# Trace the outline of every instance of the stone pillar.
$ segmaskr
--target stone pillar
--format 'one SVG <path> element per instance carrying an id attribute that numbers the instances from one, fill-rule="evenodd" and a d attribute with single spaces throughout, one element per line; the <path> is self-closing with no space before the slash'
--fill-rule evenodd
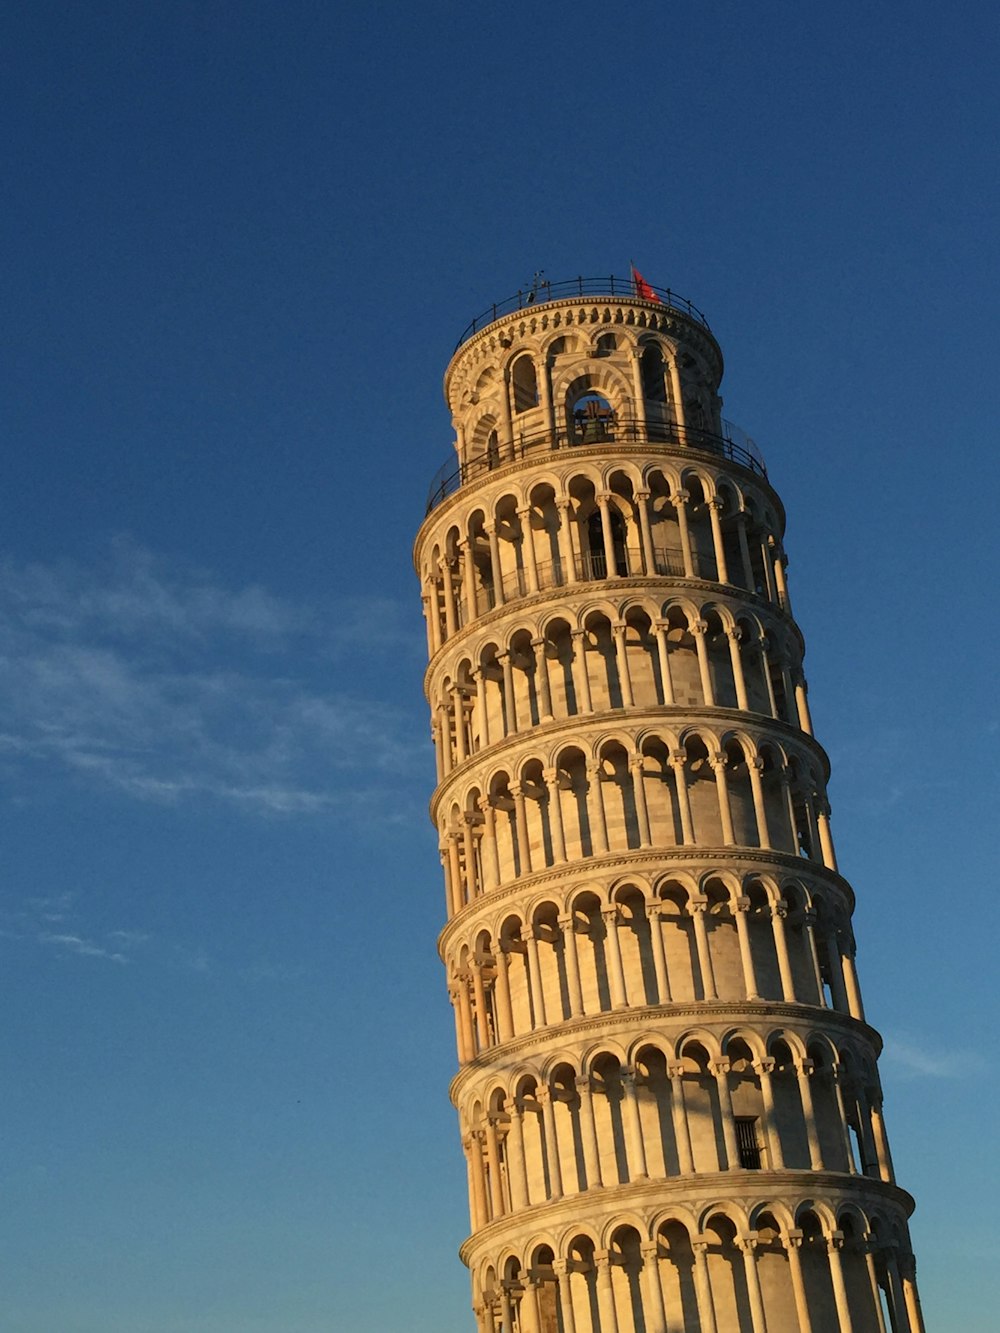
<path id="1" fill-rule="evenodd" d="M 564 582 L 572 584 L 578 581 L 578 573 L 576 563 L 576 554 L 572 535 L 574 523 L 572 503 L 567 497 L 559 501 L 559 507 L 562 512 L 558 536 L 560 555 L 565 571 Z"/>
<path id="2" fill-rule="evenodd" d="M 462 837 L 465 856 L 465 879 L 467 891 L 467 901 L 472 902 L 479 894 L 479 888 L 477 870 L 475 826 L 469 813 L 465 813 L 463 817 Z"/>
<path id="3" fill-rule="evenodd" d="M 815 815 L 824 866 L 836 872 L 838 867 L 829 824 L 829 806 L 823 801 L 818 801 L 816 808 Z"/>
<path id="4" fill-rule="evenodd" d="M 505 603 L 503 576 L 500 553 L 499 540 L 495 523 L 484 525 L 484 530 L 489 541 L 494 598 L 494 606 L 499 607 Z"/>
<path id="5" fill-rule="evenodd" d="M 704 1241 L 694 1240 L 692 1246 L 694 1257 L 696 1295 L 699 1318 L 699 1333 L 718 1333 L 707 1263 L 708 1242 Z"/>
<path id="6" fill-rule="evenodd" d="M 618 663 L 618 672 L 623 704 L 626 709 L 634 706 L 634 699 L 631 678 L 627 656 L 626 633 L 626 625 L 620 621 L 612 625 L 612 630 L 615 646 L 615 651 Z"/>
<path id="7" fill-rule="evenodd" d="M 488 1218 L 484 1182 L 481 1164 L 482 1156 L 478 1136 L 470 1133 L 463 1138 L 463 1148 L 466 1158 L 469 1185 L 471 1222 L 473 1232 L 486 1225 Z"/>
<path id="8" fill-rule="evenodd" d="M 783 554 L 778 548 L 773 537 L 768 539 L 774 548 L 773 570 L 778 602 L 782 609 L 791 617 L 792 613 L 785 572 L 787 562 Z"/>
<path id="9" fill-rule="evenodd" d="M 746 999 L 755 1001 L 760 998 L 752 951 L 747 918 L 751 906 L 750 899 L 746 897 L 739 897 L 734 904 L 734 915 L 741 957 Z"/>
<path id="10" fill-rule="evenodd" d="M 644 1304 L 645 1324 L 645 1333 L 668 1333 L 665 1306 L 659 1272 L 658 1245 L 656 1241 L 641 1242 L 640 1248 L 643 1262 L 642 1277 L 645 1296 Z"/>
<path id="11" fill-rule="evenodd" d="M 475 1046 L 470 1016 L 467 1006 L 463 1004 L 462 993 L 464 982 L 457 981 L 449 986 L 449 997 L 453 1007 L 456 1026 L 456 1040 L 459 1063 L 463 1064 L 472 1059 L 475 1053 Z"/>
<path id="12" fill-rule="evenodd" d="M 623 1106 L 630 1181 L 648 1177 L 648 1168 L 642 1132 L 634 1070 L 622 1068 L 621 1079 L 623 1090 Z"/>
<path id="13" fill-rule="evenodd" d="M 543 637 L 531 640 L 531 645 L 534 651 L 536 674 L 538 685 L 542 721 L 552 721 L 553 713 L 550 684 L 546 651 L 546 641 Z"/>
<path id="14" fill-rule="evenodd" d="M 532 928 L 524 926 L 521 933 L 526 945 L 527 953 L 531 1008 L 533 1019 L 533 1029 L 544 1028 L 547 1024 L 544 995 L 539 956 L 537 939 Z"/>
<path id="15" fill-rule="evenodd" d="M 846 939 L 841 957 L 843 978 L 848 1001 L 848 1008 L 851 1016 L 865 1022 L 865 1015 L 855 963 L 853 940 Z"/>
<path id="16" fill-rule="evenodd" d="M 637 348 L 630 348 L 628 354 L 632 380 L 633 398 L 636 414 L 636 418 L 640 439 L 644 439 L 647 433 L 647 419 L 645 398 L 643 389 L 640 360 L 641 354 Z"/>
<path id="17" fill-rule="evenodd" d="M 714 772 L 723 838 L 723 842 L 727 845 L 734 845 L 736 841 L 730 806 L 726 765 L 726 755 L 722 752 L 717 752 L 709 757 L 709 761 Z"/>
<path id="18" fill-rule="evenodd" d="M 736 1136 L 731 1094 L 728 1082 L 730 1063 L 726 1060 L 715 1063 L 712 1068 L 717 1084 L 721 1120 L 726 1154 L 728 1160 L 726 1164 L 720 1164 L 720 1169 L 736 1170 L 741 1168 L 738 1145 Z"/>
<path id="19" fill-rule="evenodd" d="M 787 939 L 785 920 L 788 909 L 782 900 L 772 905 L 771 910 L 772 929 L 782 989 L 782 1000 L 791 1003 L 796 1003 L 796 996 Z"/>
<path id="20" fill-rule="evenodd" d="M 581 629 L 571 630 L 571 636 L 574 643 L 573 673 L 578 705 L 578 712 L 585 715 L 591 713 L 593 709 L 589 678 L 589 672 L 586 657 L 586 631 Z"/>
<path id="21" fill-rule="evenodd" d="M 508 1155 L 508 1168 L 510 1181 L 512 1209 L 517 1211 L 530 1205 L 530 1198 L 527 1174 L 524 1139 L 523 1110 L 515 1099 L 510 1108 L 510 1134 L 511 1150 Z"/>
<path id="22" fill-rule="evenodd" d="M 523 789 L 519 783 L 511 784 L 510 790 L 515 804 L 515 821 L 520 859 L 520 872 L 522 876 L 531 874 L 533 869 L 524 794 Z"/>
<path id="23" fill-rule="evenodd" d="M 683 1089 L 683 1064 L 667 1066 L 671 1089 L 671 1114 L 678 1156 L 680 1174 L 691 1174 L 694 1170 L 694 1165 L 690 1135 Z"/>
<path id="24" fill-rule="evenodd" d="M 840 1333 L 853 1333 L 854 1327 L 849 1305 L 849 1301 L 840 1252 L 844 1239 L 842 1233 L 836 1231 L 828 1238 L 828 1253 L 830 1270 L 838 1318 Z"/>
<path id="25" fill-rule="evenodd" d="M 814 735 L 811 716 L 808 704 L 807 687 L 804 675 L 800 669 L 795 672 L 793 679 L 794 685 L 796 707 L 800 729 L 806 734 L 810 736 Z"/>
<path id="26" fill-rule="evenodd" d="M 902 1285 L 906 1314 L 909 1321 L 911 1333 L 925 1333 L 925 1327 L 916 1282 L 916 1264 L 914 1256 L 904 1254 L 901 1258 L 898 1265 L 902 1281 Z"/>
<path id="27" fill-rule="evenodd" d="M 629 768 L 631 776 L 640 844 L 644 848 L 652 845 L 652 838 L 647 801 L 644 785 L 643 759 L 641 754 L 632 754 L 629 759 Z"/>
<path id="28" fill-rule="evenodd" d="M 650 491 L 637 491 L 634 496 L 639 516 L 640 537 L 644 568 L 647 577 L 656 575 L 655 553 L 652 536 L 649 509 Z"/>
<path id="29" fill-rule="evenodd" d="M 521 529 L 522 557 L 526 557 L 525 562 L 527 573 L 528 592 L 532 594 L 539 592 L 539 584 L 537 562 L 530 522 L 531 516 L 531 506 L 517 511 Z"/>
<path id="30" fill-rule="evenodd" d="M 602 909 L 601 914 L 605 929 L 605 945 L 610 993 L 613 1008 L 625 1007 L 628 1003 L 627 998 L 623 965 L 617 931 L 618 915 L 617 907 Z"/>
<path id="31" fill-rule="evenodd" d="M 751 593 L 755 591 L 755 583 L 746 529 L 747 521 L 747 515 L 745 510 L 740 510 L 737 521 L 737 531 L 744 577 L 744 586 Z"/>
<path id="32" fill-rule="evenodd" d="M 658 1002 L 663 1005 L 671 1002 L 671 995 L 661 923 L 660 912 L 660 900 L 646 901 L 645 907 L 649 928 L 657 990 Z"/>
<path id="33" fill-rule="evenodd" d="M 708 1001 L 716 1001 L 718 997 L 710 953 L 704 916 L 709 902 L 706 897 L 695 897 L 689 900 L 689 909 L 692 917 L 704 999 Z"/>
<path id="34" fill-rule="evenodd" d="M 737 707 L 745 712 L 750 710 L 742 659 L 740 648 L 740 631 L 734 628 L 726 631 L 737 700 Z"/>
<path id="35" fill-rule="evenodd" d="M 500 882 L 500 867 L 496 836 L 496 811 L 488 797 L 480 797 L 478 804 L 484 819 L 482 842 L 485 887 L 487 891 L 497 887 Z"/>
<path id="36" fill-rule="evenodd" d="M 462 585 L 465 604 L 465 611 L 462 619 L 463 625 L 468 625 L 475 619 L 478 612 L 476 594 L 474 561 L 473 554 L 473 542 L 469 539 L 463 539 L 458 544 L 462 562 Z"/>
<path id="37" fill-rule="evenodd" d="M 894 1170 L 883 1118 L 881 1100 L 873 1099 L 870 1105 L 872 1129 L 880 1175 L 882 1180 L 888 1183 L 894 1183 Z"/>
<path id="38" fill-rule="evenodd" d="M 816 1122 L 810 1079 L 813 1063 L 809 1060 L 802 1060 L 795 1066 L 798 1080 L 810 1156 L 810 1169 L 822 1170 L 823 1163 Z"/>
<path id="39" fill-rule="evenodd" d="M 700 620 L 695 620 L 689 626 L 689 630 L 694 638 L 705 705 L 709 707 L 714 707 L 716 702 L 712 680 L 706 640 L 707 622 Z"/>
<path id="40" fill-rule="evenodd" d="M 482 667 L 474 667 L 471 672 L 475 687 L 473 722 L 474 729 L 478 734 L 478 745 L 472 746 L 477 752 L 490 744 L 487 699 L 487 680 Z"/>
<path id="41" fill-rule="evenodd" d="M 756 1260 L 756 1249 L 757 1241 L 755 1237 L 743 1237 L 737 1240 L 743 1255 L 744 1268 L 753 1333 L 767 1333 L 767 1326 Z"/>
<path id="42" fill-rule="evenodd" d="M 496 965 L 495 993 L 497 998 L 497 1011 L 498 1035 L 501 1042 L 511 1040 L 515 1034 L 509 975 L 509 954 L 503 947 L 502 942 L 498 941 L 495 955 Z"/>
<path id="43" fill-rule="evenodd" d="M 597 495 L 597 500 L 601 516 L 603 544 L 606 566 L 606 578 L 616 577 L 616 567 L 613 538 L 611 527 L 610 504 L 610 494 L 603 492 Z"/>
<path id="44" fill-rule="evenodd" d="M 556 1275 L 558 1286 L 558 1304 L 562 1333 L 577 1333 L 573 1303 L 571 1279 L 568 1260 L 556 1258 L 553 1263 L 553 1269 Z"/>
<path id="45" fill-rule="evenodd" d="M 501 417 L 501 430 L 500 437 L 505 449 L 505 456 L 510 459 L 514 458 L 513 445 L 513 435 L 510 396 L 510 371 L 507 367 L 503 373 L 503 387 L 500 395 Z"/>
<path id="46" fill-rule="evenodd" d="M 550 1198 L 554 1200 L 562 1197 L 563 1191 L 555 1119 L 551 1091 L 546 1085 L 539 1085 L 536 1095 L 542 1109 L 543 1127 L 549 1176 Z"/>
<path id="47" fill-rule="evenodd" d="M 475 1026 L 479 1050 L 484 1050 L 492 1044 L 489 1023 L 489 1013 L 481 966 L 474 957 L 470 965 L 472 979 L 475 1013 Z"/>
<path id="48" fill-rule="evenodd" d="M 440 570 L 442 578 L 446 631 L 448 639 L 456 633 L 457 625 L 454 586 L 450 561 L 445 557 L 440 564 Z"/>
<path id="49" fill-rule="evenodd" d="M 802 1232 L 798 1230 L 788 1232 L 784 1239 L 798 1322 L 799 1333 L 812 1333 L 812 1325 L 801 1264 L 800 1247 L 802 1243 Z"/>
<path id="50" fill-rule="evenodd" d="M 580 1120 L 585 1169 L 588 1189 L 599 1188 L 603 1185 L 600 1163 L 599 1149 L 589 1075 L 581 1075 L 574 1079 L 580 1101 Z"/>
<path id="51" fill-rule="evenodd" d="M 484 1120 L 484 1128 L 486 1143 L 486 1153 L 489 1166 L 490 1202 L 492 1217 L 496 1219 L 504 1214 L 503 1182 L 500 1164 L 500 1155 L 496 1121 L 492 1114 L 487 1113 Z"/>
<path id="52" fill-rule="evenodd" d="M 594 1255 L 597 1270 L 596 1283 L 601 1333 L 619 1333 L 619 1326 L 615 1305 L 611 1274 L 611 1264 L 609 1251 L 597 1250 Z"/>
<path id="53" fill-rule="evenodd" d="M 587 772 L 588 784 L 588 798 L 587 805 L 590 819 L 595 855 L 603 855 L 609 852 L 608 836 L 602 789 L 601 791 L 602 773 L 601 764 L 588 765 Z"/>
<path id="54" fill-rule="evenodd" d="M 686 753 L 682 750 L 671 751 L 669 762 L 675 778 L 675 787 L 682 832 L 682 840 L 684 845 L 690 845 L 695 842 L 688 794 L 687 790 L 685 765 L 686 761 Z"/>
<path id="55" fill-rule="evenodd" d="M 517 729 L 513 666 L 510 651 L 498 653 L 498 660 L 501 666 L 503 677 L 504 720 L 504 735 L 513 735 Z"/>
<path id="56" fill-rule="evenodd" d="M 459 847 L 459 834 L 454 832 L 447 835 L 447 841 L 449 876 L 452 888 L 452 898 L 458 911 L 464 905 L 463 890 L 464 879 L 462 874 Z"/>
<path id="57" fill-rule="evenodd" d="M 824 944 L 827 960 L 834 1006 L 839 1012 L 848 1013 L 850 1008 L 844 982 L 840 949 L 839 932 L 832 924 L 828 924 L 824 934 Z"/>
<path id="58" fill-rule="evenodd" d="M 671 498 L 676 511 L 685 578 L 691 579 L 697 577 L 695 572 L 686 505 L 690 494 L 684 490 L 677 490 Z"/>
<path id="59" fill-rule="evenodd" d="M 557 919 L 563 933 L 564 952 L 571 1017 L 575 1018 L 584 1016 L 584 1009 L 573 915 L 570 913 Z"/>
<path id="60" fill-rule="evenodd" d="M 708 503 L 713 542 L 716 560 L 718 582 L 729 585 L 730 581 L 725 554 L 720 515 L 723 503 L 717 498 L 713 497 Z"/>
<path id="61" fill-rule="evenodd" d="M 663 695 L 664 706 L 673 706 L 675 702 L 669 659 L 668 641 L 667 637 L 668 629 L 668 623 L 658 619 L 654 624 Z"/>
<path id="62" fill-rule="evenodd" d="M 764 767 L 764 761 L 759 757 L 754 757 L 748 761 L 748 771 L 758 836 L 758 844 L 761 848 L 770 849 L 771 843 L 766 811 L 766 803 L 761 775 Z"/>
<path id="63" fill-rule="evenodd" d="M 556 865 L 567 862 L 567 854 L 562 816 L 559 781 L 559 771 L 555 768 L 548 768 L 543 771 L 543 778 L 547 787 L 550 828 L 553 850 L 553 860 Z"/>
<path id="64" fill-rule="evenodd" d="M 767 1146 L 769 1167 L 773 1170 L 784 1170 L 784 1160 L 778 1124 L 775 1112 L 772 1078 L 775 1062 L 772 1058 L 767 1058 L 754 1064 L 761 1086 L 763 1109 L 763 1127 Z"/>

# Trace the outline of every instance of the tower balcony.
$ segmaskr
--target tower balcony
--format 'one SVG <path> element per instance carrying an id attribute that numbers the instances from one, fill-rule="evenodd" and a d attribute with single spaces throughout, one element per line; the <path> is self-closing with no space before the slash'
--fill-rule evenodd
<path id="1" fill-rule="evenodd" d="M 635 279 L 611 276 L 593 277 L 580 277 L 557 282 L 537 281 L 528 289 L 521 289 L 513 295 L 490 306 L 467 325 L 456 343 L 456 350 L 485 328 L 509 315 L 530 311 L 551 303 L 572 302 L 586 298 L 644 304 L 678 313 L 692 320 L 710 333 L 710 326 L 704 313 L 686 298 L 671 290 L 644 283 L 645 296 L 637 292 Z"/>
<path id="2" fill-rule="evenodd" d="M 640 422 L 635 418 L 619 419 L 613 415 L 591 415 L 581 413 L 567 429 L 544 429 L 518 433 L 508 445 L 497 443 L 463 462 L 448 460 L 434 476 L 428 494 L 426 514 L 430 514 L 441 502 L 464 486 L 490 476 L 526 459 L 541 459 L 547 454 L 572 450 L 586 451 L 597 450 L 605 457 L 619 451 L 626 452 L 640 448 L 654 454 L 682 450 L 737 464 L 767 481 L 767 470 L 761 451 L 753 440 L 734 423 L 722 420 L 722 434 L 665 420 Z"/>

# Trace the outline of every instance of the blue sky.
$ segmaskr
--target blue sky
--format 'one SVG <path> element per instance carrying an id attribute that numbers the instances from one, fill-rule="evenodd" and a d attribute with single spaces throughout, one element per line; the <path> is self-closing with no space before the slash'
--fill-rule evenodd
<path id="1" fill-rule="evenodd" d="M 471 1328 L 465 1272 L 454 1255 L 466 1222 L 464 1169 L 446 1089 L 454 1064 L 452 1021 L 434 945 L 444 902 L 426 803 L 433 776 L 421 682 L 424 640 L 409 552 L 430 477 L 450 450 L 440 375 L 469 317 L 531 279 L 627 272 L 628 261 L 705 309 L 727 355 L 726 413 L 759 441 L 788 510 L 791 594 L 806 637 L 813 718 L 833 761 L 834 837 L 858 898 L 859 967 L 870 1019 L 885 1033 L 886 1114 L 900 1180 L 919 1200 L 913 1228 L 928 1326 L 984 1333 L 996 1327 L 998 1226 L 991 1196 L 996 948 L 996 690 L 998 20 L 994 6 L 625 5 L 283 3 L 55 4 L 9 6 L 3 25 L 4 214 L 3 484 L 0 494 L 0 737 L 4 1328 L 12 1333 L 431 1333 Z"/>

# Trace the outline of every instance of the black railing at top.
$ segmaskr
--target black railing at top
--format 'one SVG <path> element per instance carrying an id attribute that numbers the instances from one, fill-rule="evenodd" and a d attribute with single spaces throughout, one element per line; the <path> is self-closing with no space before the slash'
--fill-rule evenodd
<path id="1" fill-rule="evenodd" d="M 659 288 L 645 282 L 641 293 L 633 279 L 610 276 L 597 278 L 582 277 L 553 283 L 541 281 L 493 305 L 471 321 L 457 341 L 456 349 L 481 329 L 502 316 L 548 302 L 587 296 L 646 300 L 680 312 L 692 318 L 706 329 L 710 329 L 707 318 L 692 302 L 669 289 Z"/>
<path id="2" fill-rule="evenodd" d="M 568 430 L 554 432 L 547 430 L 517 434 L 511 444 L 496 443 L 461 465 L 452 458 L 440 468 L 432 481 L 426 508 L 426 514 L 464 484 L 537 452 L 622 446 L 663 444 L 721 456 L 767 479 L 767 469 L 756 443 L 733 423 L 724 420 L 722 435 L 669 422 L 648 422 L 644 424 L 631 420 L 586 418 Z"/>

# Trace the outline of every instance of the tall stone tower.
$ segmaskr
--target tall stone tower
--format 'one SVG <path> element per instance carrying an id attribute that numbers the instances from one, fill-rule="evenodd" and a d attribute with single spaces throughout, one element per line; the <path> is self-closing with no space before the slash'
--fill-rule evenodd
<path id="1" fill-rule="evenodd" d="M 617 279 L 583 280 L 539 288 L 492 309 L 466 331 L 444 377 L 458 455 L 436 482 L 414 552 L 427 618 L 430 663 L 425 677 L 439 774 L 432 804 L 446 880 L 447 920 L 439 941 L 456 1018 L 459 1069 L 451 1088 L 467 1162 L 472 1232 L 462 1247 L 481 1333 L 923 1333 L 907 1221 L 913 1201 L 894 1181 L 876 1065 L 881 1039 L 865 1020 L 854 960 L 853 891 L 837 871 L 826 796 L 829 760 L 813 735 L 802 668 L 804 647 L 786 585 L 783 508 L 754 445 L 721 417 L 722 354 L 701 313 L 675 294 Z"/>

